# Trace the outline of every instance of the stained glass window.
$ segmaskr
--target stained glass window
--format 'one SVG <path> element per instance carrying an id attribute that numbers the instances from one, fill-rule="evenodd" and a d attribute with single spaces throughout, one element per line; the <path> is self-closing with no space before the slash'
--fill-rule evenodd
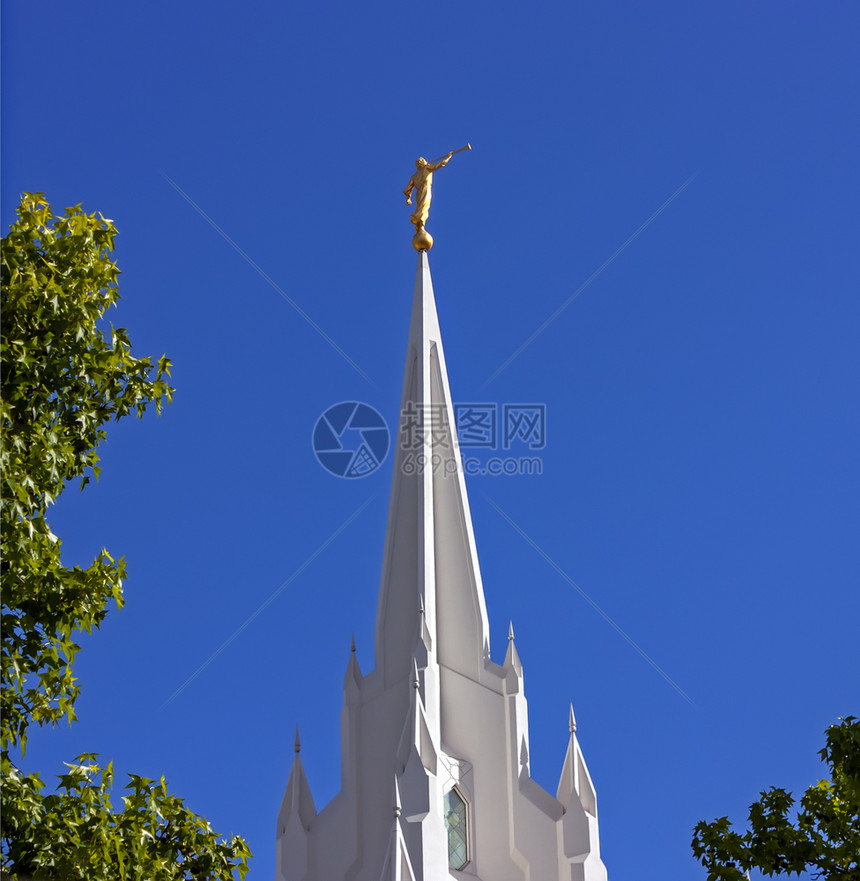
<path id="1" fill-rule="evenodd" d="M 448 846 L 449 866 L 454 869 L 462 869 L 468 864 L 467 805 L 455 787 L 449 791 L 444 797 L 444 809 L 445 823 L 448 835 Z"/>

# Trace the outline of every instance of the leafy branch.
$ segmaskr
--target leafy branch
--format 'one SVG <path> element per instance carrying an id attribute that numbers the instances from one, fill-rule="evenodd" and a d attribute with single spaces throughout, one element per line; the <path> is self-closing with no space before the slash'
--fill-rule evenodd
<path id="1" fill-rule="evenodd" d="M 134 358 L 127 331 L 104 323 L 104 313 L 118 301 L 118 268 L 111 258 L 116 229 L 111 220 L 73 206 L 57 217 L 41 193 L 23 194 L 17 220 L 2 243 L 2 363 L 0 367 L 0 526 L 2 530 L 2 653 L 0 657 L 0 759 L 3 778 L 0 870 L 47 879 L 232 879 L 234 868 L 244 878 L 250 853 L 241 837 L 221 842 L 204 819 L 191 812 L 160 783 L 132 775 L 122 811 L 114 812 L 109 795 L 113 779 L 112 765 L 98 766 L 95 755 L 81 755 L 60 778 L 58 793 L 45 795 L 39 774 L 24 775 L 12 760 L 10 750 L 25 751 L 30 723 L 50 726 L 75 719 L 75 704 L 80 691 L 73 667 L 79 648 L 75 635 L 99 628 L 112 602 L 122 607 L 125 562 L 102 550 L 87 568 L 62 566 L 60 541 L 47 524 L 47 511 L 71 481 L 81 480 L 81 489 L 100 471 L 97 449 L 106 436 L 106 424 L 134 413 L 140 418 L 151 403 L 158 413 L 172 398 L 169 359 Z"/>
<path id="2" fill-rule="evenodd" d="M 692 842 L 693 853 L 708 871 L 708 881 L 744 881 L 752 868 L 768 876 L 809 872 L 816 878 L 860 880 L 860 722 L 852 715 L 827 728 L 825 747 L 818 753 L 830 769 L 832 779 L 822 780 L 808 788 L 800 800 L 796 815 L 791 818 L 796 799 L 786 790 L 774 787 L 762 792 L 760 799 L 749 806 L 748 831 L 736 832 L 726 816 L 708 823 L 703 820 L 696 825 Z"/>

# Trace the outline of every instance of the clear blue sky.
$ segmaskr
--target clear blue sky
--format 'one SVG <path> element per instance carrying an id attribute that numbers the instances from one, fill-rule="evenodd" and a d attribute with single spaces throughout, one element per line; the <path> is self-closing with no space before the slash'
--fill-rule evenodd
<path id="1" fill-rule="evenodd" d="M 435 178 L 431 262 L 453 394 L 458 401 L 547 405 L 543 476 L 468 478 L 496 660 L 502 660 L 511 618 L 525 668 L 534 777 L 554 792 L 567 742 L 567 701 L 575 703 L 581 741 L 598 791 L 603 854 L 612 879 L 703 879 L 689 851 L 691 828 L 700 818 L 735 817 L 769 784 L 801 789 L 819 777 L 823 728 L 860 708 L 858 395 L 860 130 L 857 2 L 763 2 L 330 4 L 262 3 L 36 4 L 12 1 L 3 7 L 3 226 L 9 225 L 20 191 L 43 191 L 57 208 L 80 202 L 117 222 L 122 301 L 112 320 L 128 328 L 137 353 L 172 357 L 177 398 L 165 415 L 112 428 L 98 485 L 64 495 L 51 518 L 69 563 L 87 563 L 102 546 L 128 559 L 127 607 L 82 644 L 79 724 L 33 737 L 27 763 L 49 777 L 80 751 L 100 751 L 123 772 L 160 776 L 220 831 L 244 834 L 254 850 L 251 879 L 273 877 L 275 817 L 292 757 L 293 727 L 300 722 L 306 769 L 319 808 L 338 788 L 341 686 L 353 630 L 362 668 L 369 671 L 391 462 L 359 481 L 333 478 L 312 457 L 311 432 L 319 414 L 338 400 L 361 400 L 396 420 L 415 264 L 403 195 L 415 159 L 473 143 Z M 695 703 L 688 703 L 499 515 L 495 504 Z M 370 503 L 169 705 L 167 699 L 370 498 Z M 486 380 L 686 182 L 693 179 L 505 370 Z M 369 383 L 287 303 L 288 296 L 372 379 Z M 169 184 L 168 177 L 246 254 L 244 258 Z"/>

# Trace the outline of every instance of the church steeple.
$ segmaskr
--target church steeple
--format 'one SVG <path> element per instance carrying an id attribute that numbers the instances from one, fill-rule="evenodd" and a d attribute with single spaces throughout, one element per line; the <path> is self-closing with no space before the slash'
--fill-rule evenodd
<path id="1" fill-rule="evenodd" d="M 414 609 L 421 607 L 438 662 L 465 675 L 478 676 L 489 648 L 489 627 L 457 435 L 456 426 L 427 253 L 423 250 L 419 255 L 406 360 L 376 627 L 376 667 L 383 671 L 387 686 L 407 674 L 413 650 Z"/>
<path id="2" fill-rule="evenodd" d="M 507 655 L 502 666 L 489 660 L 489 627 L 427 254 L 423 249 L 418 257 L 376 622 L 374 670 L 362 675 L 352 646 L 345 676 L 341 720 L 342 789 L 319 814 L 315 810 L 297 751 L 278 823 L 279 881 L 444 881 L 451 878 L 473 878 L 477 881 L 607 881 L 599 855 L 594 791 L 571 723 L 570 739 L 556 798 L 531 779 L 527 712 L 523 668 L 510 625 Z M 393 817 L 390 782 L 395 783 Z"/>

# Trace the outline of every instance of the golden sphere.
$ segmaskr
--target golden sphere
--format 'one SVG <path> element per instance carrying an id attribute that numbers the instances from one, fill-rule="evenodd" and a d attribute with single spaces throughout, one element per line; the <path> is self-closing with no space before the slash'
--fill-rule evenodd
<path id="1" fill-rule="evenodd" d="M 412 239 L 412 244 L 416 251 L 429 251 L 433 244 L 433 238 L 425 229 L 415 234 Z"/>

